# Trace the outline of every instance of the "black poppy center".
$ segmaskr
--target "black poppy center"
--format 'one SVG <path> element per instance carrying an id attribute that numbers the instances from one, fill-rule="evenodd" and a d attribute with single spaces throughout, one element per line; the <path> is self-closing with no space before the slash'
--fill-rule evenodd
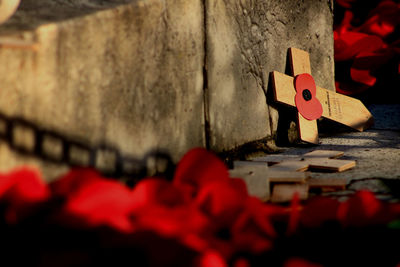
<path id="1" fill-rule="evenodd" d="M 306 90 L 303 90 L 302 94 L 305 101 L 310 101 L 312 99 L 312 95 L 310 91 L 308 89 L 304 89 Z"/>

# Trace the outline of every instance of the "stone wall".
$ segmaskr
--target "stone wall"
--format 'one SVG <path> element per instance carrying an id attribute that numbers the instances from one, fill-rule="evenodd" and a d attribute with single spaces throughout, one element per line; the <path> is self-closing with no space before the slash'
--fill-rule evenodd
<path id="1" fill-rule="evenodd" d="M 273 70 L 285 72 L 287 47 L 294 46 L 311 52 L 312 70 L 318 84 L 333 89 L 333 54 L 332 9 L 330 1 L 314 0 L 297 1 L 225 0 L 118 0 L 99 0 L 51 1 L 22 0 L 20 7 L 12 18 L 0 27 L 0 113 L 3 136 L 0 143 L 0 170 L 6 170 L 26 163 L 38 166 L 43 169 L 47 177 L 54 177 L 65 170 L 68 164 L 63 160 L 72 158 L 80 165 L 101 165 L 92 152 L 102 148 L 119 152 L 117 158 L 127 156 L 139 159 L 153 151 L 167 151 L 175 163 L 190 147 L 207 146 L 218 152 L 229 150 L 248 142 L 274 137 L 278 116 L 277 111 L 267 102 L 269 72 Z M 34 142 L 43 142 L 49 138 L 46 152 L 62 159 L 58 162 L 39 159 L 36 155 L 44 152 Z M 30 48 L 2 44 L 4 37 L 31 43 Z M 66 143 L 82 144 L 76 153 Z"/>
<path id="2" fill-rule="evenodd" d="M 206 3 L 208 91 L 207 98 L 209 105 L 210 143 L 212 149 L 219 151 L 229 149 L 247 142 L 274 136 L 277 130 L 278 115 L 276 110 L 266 98 L 268 89 L 269 73 L 274 70 L 284 73 L 286 68 L 287 51 L 289 47 L 296 47 L 310 52 L 312 64 L 312 73 L 317 83 L 324 88 L 334 90 L 333 63 L 332 2 L 324 0 L 285 1 L 229 0 L 207 0 Z"/>

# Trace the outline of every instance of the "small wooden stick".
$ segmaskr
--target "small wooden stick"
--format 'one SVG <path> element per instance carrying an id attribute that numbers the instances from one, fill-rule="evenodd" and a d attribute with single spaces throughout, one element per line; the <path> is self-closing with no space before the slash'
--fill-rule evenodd
<path id="1" fill-rule="evenodd" d="M 307 185 L 308 184 L 310 189 L 320 189 L 324 192 L 329 192 L 334 191 L 345 190 L 347 185 L 347 180 L 344 178 L 312 178 L 307 181 Z"/>
<path id="2" fill-rule="evenodd" d="M 308 194 L 309 188 L 307 184 L 278 184 L 273 187 L 273 190 L 271 198 L 271 202 L 276 203 L 287 202 L 291 201 L 295 193 L 298 193 L 299 195 L 300 200 L 305 200 L 308 198 Z"/>
<path id="3" fill-rule="evenodd" d="M 28 50 L 37 51 L 39 47 L 38 43 L 35 43 L 23 40 L 18 39 L 14 39 L 10 38 L 0 37 L 0 48 L 13 49 L 17 49 Z"/>

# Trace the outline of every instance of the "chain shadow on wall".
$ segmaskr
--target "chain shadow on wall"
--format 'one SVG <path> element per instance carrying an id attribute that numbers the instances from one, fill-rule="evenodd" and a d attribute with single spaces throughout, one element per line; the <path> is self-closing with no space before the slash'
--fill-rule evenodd
<path id="1" fill-rule="evenodd" d="M 23 155 L 36 157 L 49 162 L 61 164 L 66 164 L 71 167 L 87 167 L 94 168 L 106 177 L 119 178 L 128 178 L 128 181 L 134 183 L 147 176 L 161 176 L 168 179 L 172 179 L 175 167 L 170 156 L 167 152 L 156 150 L 150 151 L 141 158 L 136 158 L 128 155 L 124 155 L 114 146 L 103 143 L 94 145 L 90 145 L 86 142 L 66 136 L 59 132 L 43 129 L 37 125 L 20 117 L 11 117 L 0 112 L 0 139 L 4 139 L 11 149 Z"/>

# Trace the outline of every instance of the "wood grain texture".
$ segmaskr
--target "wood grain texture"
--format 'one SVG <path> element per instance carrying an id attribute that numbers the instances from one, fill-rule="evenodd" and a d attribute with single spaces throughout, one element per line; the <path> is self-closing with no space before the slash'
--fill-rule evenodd
<path id="1" fill-rule="evenodd" d="M 305 51 L 295 48 L 291 47 L 293 48 L 289 48 L 289 53 L 291 68 L 293 76 L 296 76 L 300 74 L 305 73 L 311 74 L 311 69 L 309 53 Z"/>
<path id="2" fill-rule="evenodd" d="M 343 124 L 359 131 L 363 131 L 369 127 L 373 125 L 373 117 L 372 115 L 360 100 L 325 89 L 317 86 L 317 97 L 321 104 L 323 108 L 323 112 L 322 116 L 326 118 Z"/>
<path id="3" fill-rule="evenodd" d="M 298 114 L 298 126 L 300 139 L 303 141 L 314 144 L 318 144 L 319 143 L 318 132 L 318 128 L 316 120 L 308 120 L 305 118 L 299 113 Z"/>
<path id="4" fill-rule="evenodd" d="M 347 185 L 347 180 L 344 178 L 312 178 L 308 180 L 307 181 L 307 185 L 308 183 L 310 189 L 314 189 L 316 188 L 321 189 L 324 191 L 328 191 L 345 190 Z"/>
<path id="5" fill-rule="evenodd" d="M 293 171 L 291 172 L 300 171 L 306 171 L 309 167 L 309 163 L 305 161 L 297 160 L 291 160 L 287 161 L 283 161 L 269 168 L 274 171 Z"/>
<path id="6" fill-rule="evenodd" d="M 295 107 L 295 100 L 294 100 L 296 93 L 293 82 L 294 78 L 276 71 L 272 71 L 272 75 L 273 83 L 272 81 L 274 91 L 275 101 L 280 102 L 278 103 L 289 105 Z"/>
<path id="7" fill-rule="evenodd" d="M 335 172 L 342 172 L 352 168 L 356 166 L 356 162 L 351 160 L 347 160 L 329 159 L 317 158 L 313 158 L 312 159 L 308 159 L 304 162 L 306 162 L 309 164 L 309 168 L 312 168 L 322 170 L 327 170 Z"/>
<path id="8" fill-rule="evenodd" d="M 293 185 L 289 184 L 278 184 L 273 187 L 271 198 L 271 202 L 276 203 L 288 202 L 292 200 L 292 199 L 296 193 L 299 195 L 300 200 L 305 200 L 308 198 L 308 194 L 309 188 L 307 184 L 297 184 Z"/>
<path id="9" fill-rule="evenodd" d="M 267 176 L 270 183 L 305 183 L 310 176 L 310 172 L 303 172 L 283 171 L 278 171 L 271 169 L 270 171 L 269 169 Z"/>

